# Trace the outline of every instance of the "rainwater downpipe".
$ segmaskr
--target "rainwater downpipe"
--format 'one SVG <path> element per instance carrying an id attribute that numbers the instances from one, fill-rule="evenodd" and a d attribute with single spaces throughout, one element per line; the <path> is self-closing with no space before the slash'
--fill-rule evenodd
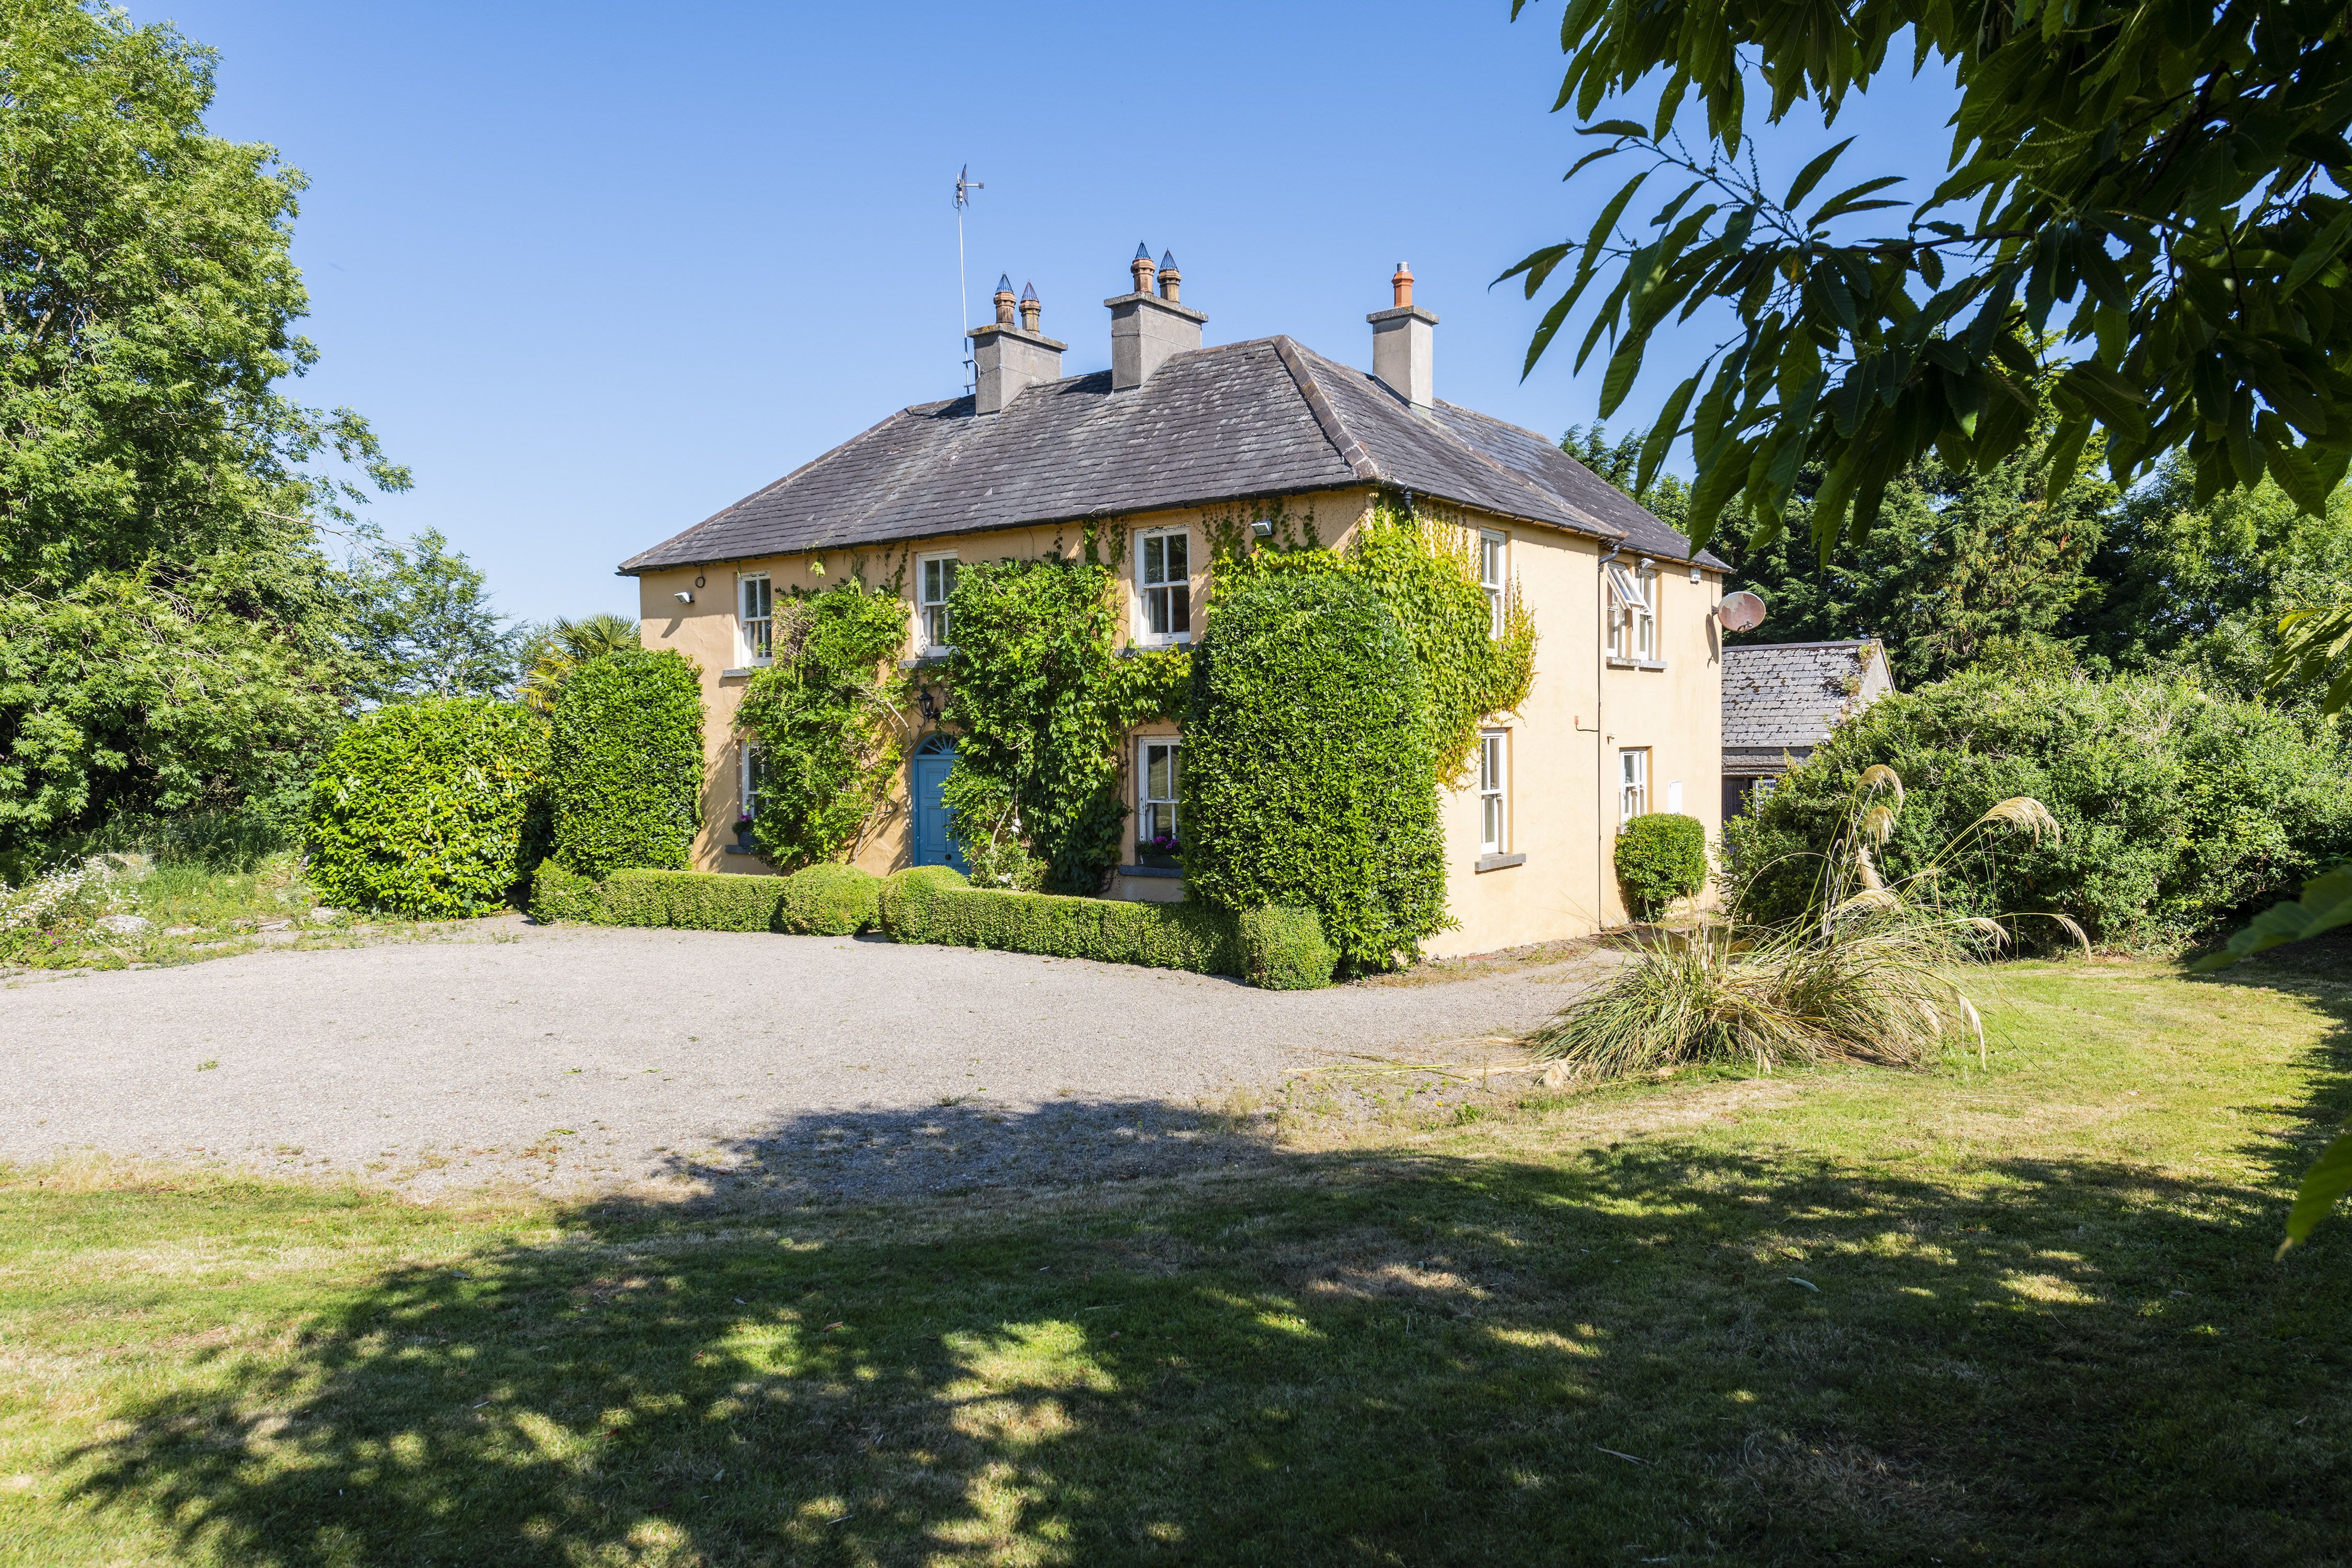
<path id="1" fill-rule="evenodd" d="M 1596 787 L 1596 826 L 1599 837 L 1596 849 L 1596 933 L 1605 928 L 1605 889 L 1609 869 L 1611 837 L 1606 823 L 1608 801 L 1603 714 L 1609 620 L 1608 567 L 1622 552 L 1622 540 L 1612 543 L 1607 553 L 1601 558 L 1597 576 L 1598 634 L 1595 645 L 1596 670 L 1595 707 Z"/>

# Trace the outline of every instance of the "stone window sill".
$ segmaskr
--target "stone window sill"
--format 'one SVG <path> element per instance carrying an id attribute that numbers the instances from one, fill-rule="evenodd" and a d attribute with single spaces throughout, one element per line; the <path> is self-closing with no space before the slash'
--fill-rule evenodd
<path id="1" fill-rule="evenodd" d="M 1135 865 L 1122 865 L 1118 868 L 1118 872 L 1120 876 L 1153 879 L 1181 879 L 1183 872 L 1178 868 L 1163 868 Z"/>
<path id="2" fill-rule="evenodd" d="M 1664 671 L 1667 667 L 1664 661 L 1645 660 L 1636 660 L 1612 657 L 1606 659 L 1608 667 L 1617 668 Z"/>
<path id="3" fill-rule="evenodd" d="M 755 669 L 751 668 L 723 668 L 719 673 L 720 679 L 747 679 L 754 673 Z"/>
<path id="4" fill-rule="evenodd" d="M 1483 855 L 1475 864 L 1475 871 L 1480 874 L 1512 868 L 1524 864 L 1528 857 L 1524 853 Z"/>
<path id="5" fill-rule="evenodd" d="M 906 670 L 943 666 L 950 663 L 954 649 L 944 649 L 929 650 L 922 654 L 898 661 L 898 668 Z"/>

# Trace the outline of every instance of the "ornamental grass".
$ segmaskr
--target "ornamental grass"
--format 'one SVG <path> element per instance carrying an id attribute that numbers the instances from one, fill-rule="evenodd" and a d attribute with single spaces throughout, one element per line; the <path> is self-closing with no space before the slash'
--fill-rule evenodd
<path id="1" fill-rule="evenodd" d="M 2055 836 L 2057 824 L 2037 800 L 2015 796 L 1987 810 L 1921 871 L 1890 883 L 1873 856 L 1893 832 L 1903 804 L 1903 783 L 1891 768 L 1873 766 L 1856 783 L 1842 828 L 1822 860 L 1812 901 L 1801 918 L 1771 926 L 1733 919 L 1690 933 L 1664 933 L 1639 939 L 1631 962 L 1524 1041 L 1538 1059 L 1556 1062 L 1566 1077 L 1596 1079 L 1657 1072 L 1697 1062 L 1738 1062 L 1769 1072 L 1781 1064 L 1849 1061 L 1916 1068 L 1972 1042 L 1981 1059 L 1985 1042 L 1979 1011 L 1956 979 L 1965 965 L 2008 944 L 2017 918 L 2049 918 L 2082 943 L 2083 931 L 2064 916 L 2011 917 L 2008 922 L 1944 910 L 1937 891 L 1955 854 L 1993 835 Z"/>

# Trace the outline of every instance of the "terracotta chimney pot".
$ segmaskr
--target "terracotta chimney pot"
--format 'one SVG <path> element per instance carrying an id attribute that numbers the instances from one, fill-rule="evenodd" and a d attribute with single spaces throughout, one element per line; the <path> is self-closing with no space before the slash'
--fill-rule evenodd
<path id="1" fill-rule="evenodd" d="M 1150 295 L 1154 290 L 1155 266 L 1149 254 L 1148 245 L 1140 244 L 1130 264 L 1135 293 Z"/>
<path id="2" fill-rule="evenodd" d="M 1181 302 L 1180 294 L 1181 273 L 1171 251 L 1164 252 L 1159 266 L 1159 292 L 1160 297 L 1171 302 Z"/>
<path id="3" fill-rule="evenodd" d="M 1033 333 L 1040 331 L 1041 303 L 1032 282 L 1025 285 L 1018 303 L 1024 330 Z"/>
<path id="4" fill-rule="evenodd" d="M 1011 326 L 1014 324 L 1015 298 L 1009 280 L 1009 274 L 1001 275 L 993 298 L 995 321 L 999 326 Z"/>
<path id="5" fill-rule="evenodd" d="M 1391 279 L 1393 298 L 1392 308 L 1403 308 L 1412 305 L 1412 293 L 1413 277 L 1407 264 L 1401 260 Z"/>

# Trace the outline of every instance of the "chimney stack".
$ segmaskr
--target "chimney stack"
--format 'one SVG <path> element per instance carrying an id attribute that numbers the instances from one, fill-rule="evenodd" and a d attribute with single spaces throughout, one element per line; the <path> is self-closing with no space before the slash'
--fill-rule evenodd
<path id="1" fill-rule="evenodd" d="M 1414 406 L 1428 407 L 1433 403 L 1433 330 L 1439 320 L 1433 313 L 1412 303 L 1412 276 L 1406 263 L 1400 262 L 1391 280 L 1393 304 L 1391 309 L 1371 313 L 1366 319 L 1373 327 L 1373 375 Z"/>
<path id="2" fill-rule="evenodd" d="M 1139 387 L 1168 357 L 1201 348 L 1205 314 L 1181 305 L 1177 299 L 1181 278 L 1171 251 L 1159 268 L 1150 259 L 1148 246 L 1139 245 L 1129 268 L 1135 285 L 1133 292 L 1104 300 L 1112 316 L 1112 384 L 1115 392 Z M 1155 278 L 1159 279 L 1160 291 L 1154 292 Z"/>
<path id="3" fill-rule="evenodd" d="M 1061 354 L 1067 344 L 1044 336 L 1038 328 L 1042 307 L 1032 284 L 1016 301 L 1007 274 L 1002 277 L 993 298 L 995 322 L 971 331 L 976 375 L 975 414 L 992 415 L 1001 411 L 1031 385 L 1061 378 Z"/>

